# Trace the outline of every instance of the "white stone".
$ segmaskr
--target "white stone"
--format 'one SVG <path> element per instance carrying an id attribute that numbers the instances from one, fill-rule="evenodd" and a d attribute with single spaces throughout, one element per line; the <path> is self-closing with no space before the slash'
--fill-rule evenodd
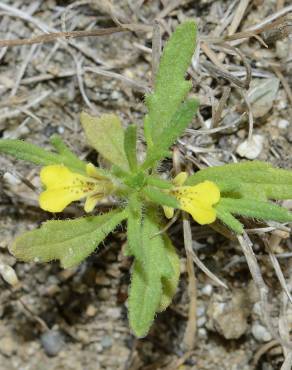
<path id="1" fill-rule="evenodd" d="M 4 180 L 10 185 L 12 186 L 19 185 L 21 182 L 18 178 L 9 172 L 5 172 L 3 176 Z"/>
<path id="2" fill-rule="evenodd" d="M 271 335 L 265 327 L 258 323 L 254 323 L 251 330 L 254 337 L 257 341 L 262 342 L 268 342 L 273 339 Z"/>
<path id="3" fill-rule="evenodd" d="M 281 118 L 278 122 L 278 127 L 281 129 L 286 129 L 289 125 L 290 124 L 288 120 L 282 119 Z"/>
<path id="4" fill-rule="evenodd" d="M 248 159 L 253 159 L 257 158 L 260 154 L 263 148 L 264 141 L 264 137 L 261 135 L 253 135 L 251 139 L 249 141 L 248 139 L 241 143 L 237 148 L 236 152 L 242 157 L 244 157 Z"/>
<path id="5" fill-rule="evenodd" d="M 213 289 L 212 285 L 208 284 L 207 285 L 203 287 L 202 292 L 203 295 L 210 296 L 212 294 L 213 290 Z"/>
<path id="6" fill-rule="evenodd" d="M 16 274 L 14 270 L 11 266 L 4 264 L 0 263 L 0 273 L 3 278 L 6 282 L 12 286 L 13 286 L 17 285 L 19 281 Z"/>

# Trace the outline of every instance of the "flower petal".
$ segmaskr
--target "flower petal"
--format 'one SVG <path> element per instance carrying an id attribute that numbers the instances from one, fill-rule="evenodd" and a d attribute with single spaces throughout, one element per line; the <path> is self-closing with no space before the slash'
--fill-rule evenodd
<path id="1" fill-rule="evenodd" d="M 218 187 L 213 182 L 209 181 L 205 181 L 203 182 L 198 184 L 194 186 L 190 186 L 182 187 L 182 188 L 184 192 L 184 197 L 187 197 L 195 201 L 199 201 L 205 205 L 211 205 L 209 206 L 216 204 L 220 199 L 220 191 Z"/>
<path id="2" fill-rule="evenodd" d="M 61 189 L 54 189 L 45 191 L 40 194 L 39 199 L 40 208 L 49 212 L 62 212 L 66 207 L 68 205 L 73 201 L 81 199 L 84 195 L 84 193 L 80 191 L 76 192 L 69 189 L 59 188 Z"/>
<path id="3" fill-rule="evenodd" d="M 85 212 L 90 213 L 88 212 L 92 212 L 96 205 L 98 201 L 99 200 L 103 198 L 103 195 L 99 196 L 95 195 L 91 195 L 86 198 L 86 201 L 84 207 Z"/>
<path id="4" fill-rule="evenodd" d="M 48 188 L 56 189 L 61 187 L 61 188 L 74 185 L 74 180 L 78 178 L 83 178 L 83 176 L 72 172 L 66 167 L 62 165 L 50 165 L 42 168 L 40 174 L 40 178 L 42 183 Z"/>
<path id="5" fill-rule="evenodd" d="M 191 203 L 186 206 L 182 206 L 182 209 L 187 212 L 190 213 L 194 220 L 198 223 L 202 225 L 213 223 L 216 219 L 216 211 L 211 207 L 204 207 L 199 203 L 195 204 Z"/>
<path id="6" fill-rule="evenodd" d="M 185 182 L 188 176 L 189 175 L 185 172 L 180 172 L 173 180 L 173 184 L 176 186 L 182 186 Z"/>
<path id="7" fill-rule="evenodd" d="M 92 163 L 88 163 L 86 166 L 86 172 L 89 177 L 92 177 L 96 179 L 104 179 L 104 175 L 103 177 L 98 170 Z"/>
<path id="8" fill-rule="evenodd" d="M 170 207 L 166 206 L 163 206 L 163 210 L 166 217 L 166 218 L 171 219 L 173 217 L 174 213 L 174 209 Z"/>

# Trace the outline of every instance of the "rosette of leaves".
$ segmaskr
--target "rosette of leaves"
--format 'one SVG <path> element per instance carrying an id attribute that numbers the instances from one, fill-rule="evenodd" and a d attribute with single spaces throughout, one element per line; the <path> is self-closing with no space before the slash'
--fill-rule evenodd
<path id="1" fill-rule="evenodd" d="M 144 134 L 147 147 L 145 160 L 141 163 L 137 160 L 137 126 L 133 124 L 124 129 L 118 117 L 113 114 L 107 114 L 100 117 L 93 117 L 86 113 L 81 113 L 81 121 L 88 143 L 110 164 L 108 169 L 97 169 L 101 176 L 114 184 L 114 196 L 122 200 L 117 208 L 102 215 L 93 215 L 70 220 L 54 220 L 45 222 L 39 229 L 27 232 L 17 238 L 11 248 L 12 252 L 19 260 L 45 262 L 59 260 L 63 268 L 69 268 L 80 263 L 95 250 L 105 237 L 123 222 L 127 223 L 127 243 L 126 254 L 133 257 L 132 275 L 128 303 L 130 325 L 136 336 L 142 337 L 147 334 L 156 314 L 165 309 L 170 303 L 176 291 L 179 279 L 179 257 L 170 239 L 165 233 L 161 233 L 165 223 L 161 210 L 161 206 L 180 208 L 179 202 L 168 190 L 173 187 L 173 181 L 162 179 L 157 168 L 160 161 L 169 156 L 172 145 L 190 123 L 198 108 L 198 100 L 187 97 L 192 85 L 185 79 L 187 70 L 196 46 L 196 26 L 192 21 L 180 24 L 164 47 L 153 91 L 145 100 L 148 111 L 144 123 Z M 201 170 L 188 178 L 185 185 L 193 186 L 207 180 L 213 182 L 220 190 L 220 200 L 215 206 L 217 217 L 232 231 L 239 234 L 243 232 L 243 224 L 235 216 L 244 216 L 262 220 L 273 220 L 281 222 L 292 221 L 292 215 L 285 209 L 269 201 L 292 198 L 292 172 L 275 168 L 265 162 L 246 162 Z M 86 163 L 80 160 L 62 141 L 59 137 L 55 136 L 50 140 L 56 151 L 48 151 L 29 143 L 17 140 L 0 140 L 0 151 L 41 166 L 62 165 L 71 171 L 82 175 L 86 175 Z"/>

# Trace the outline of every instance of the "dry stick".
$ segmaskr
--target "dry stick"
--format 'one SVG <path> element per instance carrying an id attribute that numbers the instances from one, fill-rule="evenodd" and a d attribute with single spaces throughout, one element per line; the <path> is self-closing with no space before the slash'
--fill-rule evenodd
<path id="1" fill-rule="evenodd" d="M 76 69 L 78 84 L 80 92 L 85 103 L 94 113 L 98 113 L 96 109 L 90 101 L 86 93 L 83 81 L 82 74 L 83 76 L 82 67 L 82 60 L 80 60 L 80 56 L 79 55 L 79 59 L 72 53 L 76 67 Z"/>
<path id="2" fill-rule="evenodd" d="M 81 0 L 70 4 L 65 8 L 61 16 L 62 30 L 64 32 L 66 32 L 66 17 L 69 11 L 76 7 L 84 5 L 91 3 L 94 3 L 94 0 Z"/>
<path id="3" fill-rule="evenodd" d="M 109 35 L 114 33 L 123 32 L 129 32 L 129 30 L 125 28 L 121 27 L 110 27 L 112 28 L 98 29 L 81 31 L 61 32 L 54 32 L 47 34 L 41 35 L 28 39 L 0 40 L 0 48 L 12 46 L 29 45 L 35 44 L 52 42 L 58 39 L 65 38 L 67 39 L 85 37 L 92 37 Z"/>
<path id="4" fill-rule="evenodd" d="M 288 288 L 284 277 L 279 263 L 274 253 L 273 254 L 273 249 L 279 244 L 282 239 L 281 237 L 272 234 L 269 240 L 264 235 L 263 239 L 265 246 L 267 249 L 270 259 L 271 262 L 276 274 L 282 288 L 286 294 L 291 304 L 292 304 L 292 298 Z"/>
<path id="5" fill-rule="evenodd" d="M 7 111 L 9 110 L 5 109 L 0 110 L 0 123 L 4 120 L 9 118 L 13 118 L 17 116 L 23 112 L 25 110 L 27 110 L 32 107 L 38 104 L 49 96 L 52 92 L 51 90 L 47 90 L 41 93 L 31 101 L 26 104 L 22 107 L 20 107 L 12 111 Z M 0 126 L 1 128 L 1 124 Z"/>
<path id="6" fill-rule="evenodd" d="M 287 342 L 292 344 L 290 341 L 289 324 L 287 318 L 288 302 L 287 295 L 283 292 L 281 311 L 279 319 L 279 331 L 281 338 L 285 340 Z M 284 361 L 281 367 L 281 370 L 290 370 L 292 367 L 292 351 L 291 347 L 287 348 L 288 347 L 283 347 L 283 351 L 285 360 Z M 291 280 L 291 276 L 288 283 L 288 290 L 291 290 L 292 278 Z M 288 270 L 291 274 L 291 260 L 289 264 L 289 270 Z"/>
<path id="7" fill-rule="evenodd" d="M 153 25 L 152 46 L 152 63 L 151 61 L 152 67 L 152 86 L 154 89 L 156 77 L 158 71 L 162 45 L 161 34 L 160 26 L 157 20 L 155 20 Z"/>
<path id="8" fill-rule="evenodd" d="M 280 70 L 280 69 L 275 66 L 272 65 L 272 68 L 275 73 L 281 82 L 286 92 L 291 104 L 292 104 L 292 91 L 289 84 L 284 76 Z"/>
<path id="9" fill-rule="evenodd" d="M 278 334 L 274 328 L 272 323 L 272 319 L 270 315 L 270 311 L 268 303 L 268 289 L 264 281 L 255 255 L 252 248 L 252 243 L 245 231 L 242 235 L 238 235 L 237 238 L 244 254 L 251 274 L 257 288 L 259 292 L 260 298 L 261 308 L 263 316 L 263 319 L 273 337 L 278 340 L 279 343 L 284 347 L 292 348 L 292 344 L 286 341 L 280 338 Z"/>
<path id="10" fill-rule="evenodd" d="M 12 90 L 10 94 L 10 98 L 16 95 L 18 89 L 21 82 L 22 78 L 24 75 L 27 67 L 32 58 L 35 51 L 37 47 L 37 45 L 32 45 L 22 64 L 22 65 L 18 74 Z"/>
<path id="11" fill-rule="evenodd" d="M 271 349 L 274 347 L 279 346 L 279 344 L 277 340 L 273 340 L 269 342 L 260 347 L 255 354 L 252 363 L 252 368 L 256 370 L 257 369 L 257 365 L 260 360 L 261 357 Z"/>
<path id="12" fill-rule="evenodd" d="M 249 102 L 245 93 L 242 89 L 238 89 L 238 90 L 242 97 L 246 105 L 247 109 L 249 126 L 248 135 L 248 141 L 251 142 L 253 133 L 254 121 L 253 117 L 252 108 L 250 102 Z"/>
<path id="13" fill-rule="evenodd" d="M 223 17 L 220 22 L 215 28 L 212 32 L 213 35 L 216 35 L 216 37 L 220 36 L 222 33 L 230 23 L 232 19 L 233 15 L 232 12 L 235 7 L 237 0 L 234 0 L 229 6 L 226 11 Z"/>
<path id="14" fill-rule="evenodd" d="M 201 42 L 201 48 L 202 50 L 211 61 L 219 68 L 225 72 L 228 73 L 228 71 L 225 67 L 224 64 L 219 61 L 215 52 L 214 53 L 205 42 Z"/>
<path id="15" fill-rule="evenodd" d="M 121 81 L 126 83 L 137 90 L 142 92 L 145 93 L 150 93 L 150 89 L 145 85 L 141 82 L 136 81 L 117 73 L 105 70 L 101 68 L 96 66 L 97 67 L 84 67 L 82 71 L 95 73 L 101 75 L 105 77 L 114 78 Z"/>
<path id="16" fill-rule="evenodd" d="M 202 262 L 192 248 L 191 253 L 192 257 L 194 262 L 206 275 L 218 285 L 225 288 L 226 289 L 228 289 L 227 285 L 222 281 L 207 268 Z"/>
<path id="17" fill-rule="evenodd" d="M 228 33 L 229 35 L 233 35 L 235 33 L 239 26 L 241 22 L 245 12 L 249 4 L 250 0 L 240 0 L 237 8 L 232 22 L 229 28 Z"/>
<path id="18" fill-rule="evenodd" d="M 212 126 L 213 128 L 217 127 L 220 121 L 222 112 L 223 112 L 224 107 L 230 95 L 231 89 L 230 87 L 226 87 L 223 89 L 223 93 L 219 102 L 215 109 L 214 114 L 214 116 L 212 116 Z"/>
<path id="19" fill-rule="evenodd" d="M 285 0 L 277 0 L 276 8 L 277 10 L 278 11 L 282 9 L 285 3 Z"/>
<path id="20" fill-rule="evenodd" d="M 165 18 L 168 14 L 182 4 L 182 0 L 171 0 L 173 1 L 169 1 L 169 3 L 164 8 L 157 16 L 156 18 L 159 19 Z M 188 0 L 189 2 L 192 0 Z"/>
<path id="21" fill-rule="evenodd" d="M 192 350 L 195 345 L 197 326 L 197 318 L 196 314 L 197 308 L 197 285 L 194 266 L 192 258 L 192 250 L 193 252 L 192 243 L 192 236 L 190 222 L 187 214 L 183 211 L 183 228 L 184 244 L 186 252 L 187 262 L 187 269 L 189 281 L 188 288 L 188 295 L 190 300 L 188 314 L 188 319 L 187 324 L 184 335 L 183 342 L 185 346 L 188 350 Z"/>

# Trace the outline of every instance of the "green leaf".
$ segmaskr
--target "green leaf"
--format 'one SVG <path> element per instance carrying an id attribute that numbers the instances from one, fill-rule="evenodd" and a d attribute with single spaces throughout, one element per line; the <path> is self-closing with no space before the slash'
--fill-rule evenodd
<path id="1" fill-rule="evenodd" d="M 129 170 L 128 161 L 124 149 L 124 131 L 122 127 L 120 119 L 115 114 L 104 114 L 99 117 L 95 117 L 91 116 L 85 112 L 82 112 L 80 118 L 88 143 L 106 159 L 111 163 L 116 165 L 124 170 Z"/>
<path id="2" fill-rule="evenodd" d="M 241 215 L 258 219 L 282 222 L 292 222 L 292 213 L 286 209 L 275 204 L 268 202 L 252 199 L 245 198 L 239 199 L 225 198 L 221 198 L 218 204 L 223 211 L 228 212 L 232 214 Z"/>
<path id="3" fill-rule="evenodd" d="M 70 149 L 63 141 L 61 137 L 59 135 L 55 134 L 51 136 L 50 141 L 51 143 L 55 148 L 58 153 L 64 157 L 68 158 L 68 160 L 70 160 L 73 162 L 79 163 L 80 166 L 84 166 L 84 162 L 79 159 Z"/>
<path id="4" fill-rule="evenodd" d="M 136 147 L 137 141 L 137 129 L 136 125 L 129 125 L 126 130 L 125 132 L 124 145 L 124 151 L 125 151 L 129 166 L 132 171 L 136 171 L 138 166 L 137 159 Z"/>
<path id="5" fill-rule="evenodd" d="M 169 189 L 173 187 L 173 185 L 170 181 L 164 180 L 158 177 L 154 176 L 148 176 L 147 179 L 147 184 L 150 185 L 163 189 Z"/>
<path id="6" fill-rule="evenodd" d="M 148 186 L 143 189 L 143 192 L 148 199 L 155 203 L 163 206 L 167 206 L 173 208 L 180 208 L 179 203 L 176 198 L 161 191 L 153 187 Z"/>
<path id="7" fill-rule="evenodd" d="M 148 109 L 148 114 L 145 118 L 144 127 L 145 131 L 145 135 L 148 145 L 155 143 L 159 143 L 158 138 L 161 134 L 168 126 L 174 115 L 179 108 L 181 103 L 185 98 L 191 87 L 191 82 L 185 80 L 185 75 L 190 64 L 192 56 L 194 52 L 196 44 L 196 26 L 194 22 L 190 21 L 178 26 L 166 44 L 163 51 L 155 83 L 153 94 L 146 97 L 146 105 Z"/>
<path id="8" fill-rule="evenodd" d="M 35 164 L 44 166 L 49 165 L 58 164 L 62 164 L 75 171 L 83 173 L 85 172 L 86 163 L 83 162 L 76 157 L 70 156 L 62 154 L 58 154 L 47 151 L 33 144 L 19 140 L 7 139 L 2 139 L 0 142 L 0 152 L 8 154 L 18 159 L 27 161 Z"/>
<path id="9" fill-rule="evenodd" d="M 127 217 L 127 210 L 122 211 L 113 211 L 100 216 L 94 216 L 69 220 L 56 220 L 45 222 L 39 229 L 28 232 L 18 237 L 14 242 L 11 249 L 16 258 L 26 262 L 32 261 L 39 262 L 47 262 L 59 259 L 63 268 L 69 268 L 78 264 L 91 254 L 102 240 L 121 222 Z"/>
<path id="10" fill-rule="evenodd" d="M 162 279 L 171 279 L 174 273 L 172 266 L 169 260 L 164 238 L 160 235 L 156 235 L 160 230 L 157 217 L 153 209 L 149 209 L 145 216 L 142 231 L 142 238 L 141 247 L 143 250 L 143 262 L 135 260 L 132 272 L 132 277 L 128 301 L 130 325 L 136 336 L 141 337 L 145 336 L 148 332 L 151 325 L 154 319 L 155 314 L 159 309 L 160 303 L 162 299 L 163 291 L 163 286 Z"/>
<path id="11" fill-rule="evenodd" d="M 226 210 L 224 206 L 221 206 L 220 201 L 219 204 L 216 205 L 216 214 L 217 218 L 233 231 L 238 234 L 242 234 L 244 230 L 243 227 L 243 226 L 230 212 Z"/>
<path id="12" fill-rule="evenodd" d="M 158 145 L 153 146 L 148 150 L 146 160 L 141 167 L 146 169 L 153 166 L 156 162 L 164 158 L 166 153 L 169 148 L 183 132 L 189 124 L 194 116 L 197 110 L 198 106 L 198 101 L 193 99 L 189 99 L 182 104 L 172 118 L 168 126 L 163 130 L 161 134 L 157 139 Z"/>
<path id="13" fill-rule="evenodd" d="M 207 180 L 215 182 L 219 187 L 221 192 L 226 193 L 228 197 L 252 197 L 258 199 L 272 199 L 276 200 L 287 199 L 292 199 L 292 171 L 283 169 L 275 168 L 269 163 L 258 161 L 254 161 L 250 162 L 244 162 L 215 167 L 208 168 L 198 171 L 187 179 L 186 185 L 195 185 L 203 181 Z"/>
<path id="14" fill-rule="evenodd" d="M 146 336 L 151 326 L 162 296 L 162 288 L 161 279 L 155 275 L 153 276 L 149 276 L 144 272 L 143 264 L 139 261 L 135 261 L 133 266 L 131 283 L 128 302 L 129 318 L 130 325 L 135 335 L 140 338 Z"/>
<path id="15" fill-rule="evenodd" d="M 137 193 L 135 193 L 130 196 L 129 201 L 128 207 L 129 209 L 129 213 L 127 223 L 127 243 L 128 241 L 126 252 L 127 256 L 133 256 L 142 262 L 143 260 L 142 236 L 142 204 L 138 197 Z"/>
<path id="16" fill-rule="evenodd" d="M 165 248 L 166 253 L 169 260 L 173 269 L 173 273 L 171 277 L 167 278 L 162 277 L 162 294 L 158 310 L 160 312 L 165 310 L 170 304 L 176 292 L 178 286 L 180 274 L 180 260 L 172 243 L 168 236 L 164 235 L 163 237 Z"/>

